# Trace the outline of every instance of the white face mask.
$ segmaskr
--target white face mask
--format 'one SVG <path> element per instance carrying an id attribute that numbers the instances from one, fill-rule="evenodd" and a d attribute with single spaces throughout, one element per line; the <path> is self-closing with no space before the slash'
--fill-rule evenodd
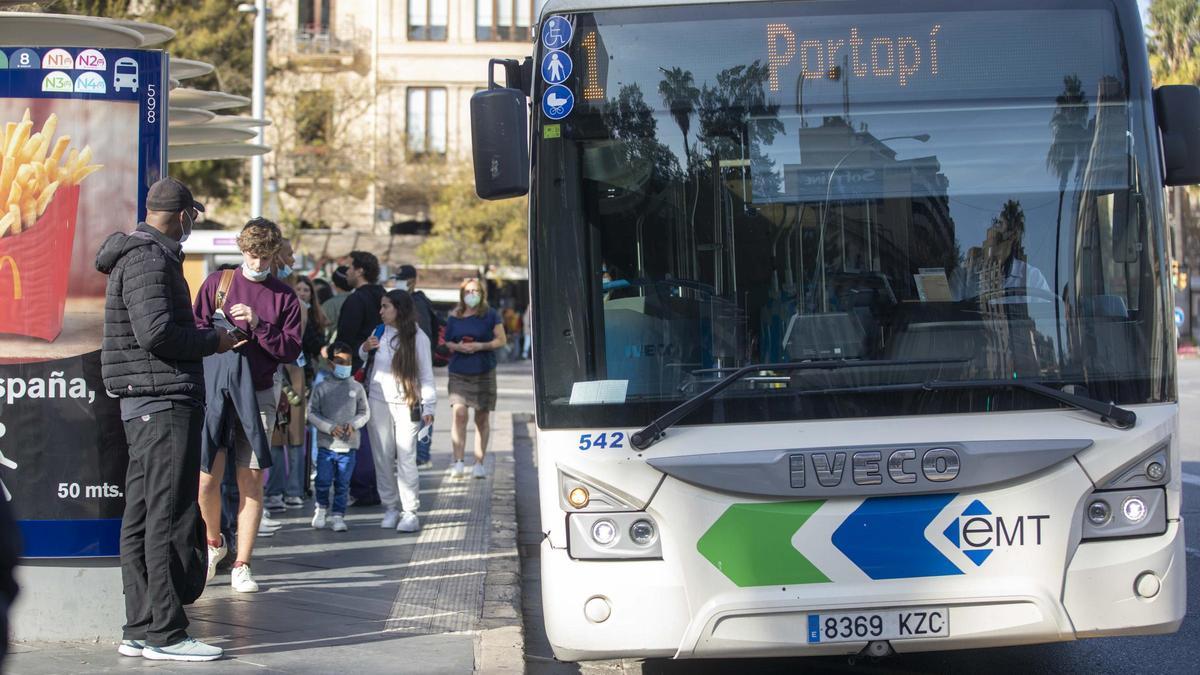
<path id="1" fill-rule="evenodd" d="M 403 291 L 407 292 L 411 290 L 411 280 L 399 280 L 396 284 L 396 288 Z"/>
<path id="2" fill-rule="evenodd" d="M 180 240 L 180 244 L 188 240 L 194 228 L 195 222 L 189 213 L 185 211 L 182 215 L 185 217 L 183 221 L 183 233 Z"/>
<path id="3" fill-rule="evenodd" d="M 465 294 L 464 299 L 464 303 L 470 308 L 474 308 L 480 305 L 481 299 L 481 294 L 472 292 Z"/>
<path id="4" fill-rule="evenodd" d="M 269 276 L 271 272 L 269 268 L 266 269 L 260 272 L 256 272 L 252 270 L 243 262 L 242 269 L 243 275 L 249 280 L 255 282 L 262 282 Z"/>

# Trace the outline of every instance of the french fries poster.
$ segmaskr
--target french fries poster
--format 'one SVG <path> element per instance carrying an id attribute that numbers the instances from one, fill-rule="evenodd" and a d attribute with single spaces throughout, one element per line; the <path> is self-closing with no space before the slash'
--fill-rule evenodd
<path id="1" fill-rule="evenodd" d="M 143 217 L 147 188 L 166 173 L 165 151 L 168 120 L 167 57 L 156 51 L 39 47 L 0 47 L 0 431 L 0 498 L 8 499 L 19 521 L 28 557 L 76 557 L 117 555 L 127 453 L 117 400 L 107 395 L 99 372 L 107 277 L 95 269 L 95 257 L 102 242 L 113 232 L 131 232 Z"/>

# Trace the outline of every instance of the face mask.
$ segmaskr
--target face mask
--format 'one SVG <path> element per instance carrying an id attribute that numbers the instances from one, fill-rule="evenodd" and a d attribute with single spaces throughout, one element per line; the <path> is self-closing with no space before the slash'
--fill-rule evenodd
<path id="1" fill-rule="evenodd" d="M 464 301 L 467 306 L 471 308 L 475 308 L 480 304 L 481 300 L 481 295 L 477 293 L 467 293 L 464 297 Z"/>
<path id="2" fill-rule="evenodd" d="M 310 303 L 306 301 L 301 301 L 302 305 L 305 310 L 307 310 L 311 308 L 311 303 Z"/>
<path id="3" fill-rule="evenodd" d="M 179 242 L 182 243 L 188 240 L 194 227 L 194 221 L 189 213 L 185 211 L 183 214 L 184 218 L 182 222 L 183 233 Z"/>
<path id="4" fill-rule="evenodd" d="M 334 377 L 341 379 L 346 379 L 350 377 L 352 373 L 352 365 L 335 365 L 333 371 Z"/>
<path id="5" fill-rule="evenodd" d="M 252 270 L 243 262 L 242 269 L 242 273 L 248 280 L 256 282 L 263 282 L 270 274 L 270 268 L 266 269 L 260 272 L 256 272 Z"/>
<path id="6" fill-rule="evenodd" d="M 287 265 L 282 265 L 278 270 L 277 276 L 280 278 L 286 278 L 291 276 L 294 272 L 293 268 Z"/>
<path id="7" fill-rule="evenodd" d="M 401 290 L 406 292 L 410 291 L 411 287 L 411 280 L 399 280 L 396 286 L 398 290 Z"/>

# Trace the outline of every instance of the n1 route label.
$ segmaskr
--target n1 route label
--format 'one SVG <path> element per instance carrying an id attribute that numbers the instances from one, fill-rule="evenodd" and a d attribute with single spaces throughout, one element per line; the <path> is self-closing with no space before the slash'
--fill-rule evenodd
<path id="1" fill-rule="evenodd" d="M 98 485 L 90 485 L 82 486 L 78 483 L 64 483 L 58 483 L 57 494 L 58 499 L 76 499 L 80 498 L 95 499 L 122 498 L 124 495 L 119 485 L 106 483 Z"/>

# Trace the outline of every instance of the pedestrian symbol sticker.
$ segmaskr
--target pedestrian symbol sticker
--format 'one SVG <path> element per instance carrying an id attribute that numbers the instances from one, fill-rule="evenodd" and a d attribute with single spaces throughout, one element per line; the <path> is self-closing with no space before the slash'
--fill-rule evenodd
<path id="1" fill-rule="evenodd" d="M 571 59 L 565 52 L 557 51 L 551 51 L 544 56 L 541 71 L 544 81 L 549 84 L 560 84 L 567 80 L 573 72 L 573 63 Z"/>
<path id="2" fill-rule="evenodd" d="M 542 43 L 547 49 L 556 50 L 565 48 L 570 42 L 572 36 L 573 30 L 567 19 L 561 16 L 552 16 L 545 21 L 543 25 L 542 36 Z"/>
<path id="3" fill-rule="evenodd" d="M 555 85 L 548 88 L 543 95 L 542 106 L 543 112 L 549 119 L 558 120 L 565 118 L 572 111 L 574 104 L 574 97 L 570 90 L 562 85 Z"/>

